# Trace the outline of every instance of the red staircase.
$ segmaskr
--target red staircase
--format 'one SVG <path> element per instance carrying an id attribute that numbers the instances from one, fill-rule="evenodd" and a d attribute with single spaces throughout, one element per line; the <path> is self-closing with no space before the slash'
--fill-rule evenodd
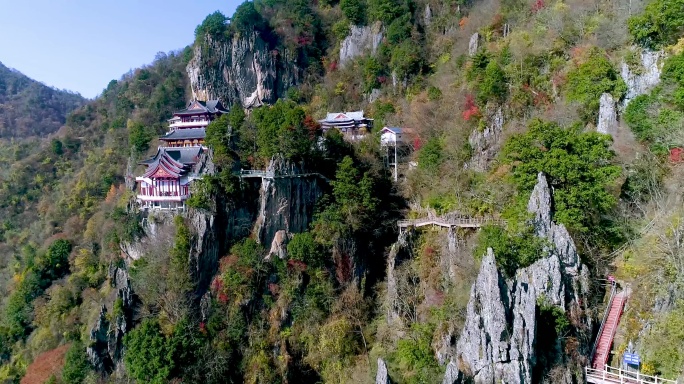
<path id="1" fill-rule="evenodd" d="M 627 296 L 627 292 L 623 291 L 619 293 L 615 293 L 616 288 L 614 284 L 611 292 L 611 296 L 607 313 L 606 313 L 594 346 L 594 350 L 591 367 L 595 369 L 603 369 L 609 357 L 613 340 L 624 306 Z"/>

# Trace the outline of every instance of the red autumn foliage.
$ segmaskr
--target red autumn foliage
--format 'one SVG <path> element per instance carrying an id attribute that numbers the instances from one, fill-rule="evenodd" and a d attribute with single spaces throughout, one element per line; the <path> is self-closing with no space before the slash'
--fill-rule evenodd
<path id="1" fill-rule="evenodd" d="M 543 0 L 536 0 L 533 4 L 531 8 L 532 13 L 536 13 L 538 12 L 545 7 L 545 4 Z"/>
<path id="2" fill-rule="evenodd" d="M 290 259 L 287 263 L 287 266 L 289 270 L 298 272 L 302 272 L 306 271 L 307 267 L 307 265 L 303 262 L 298 260 L 294 260 Z"/>
<path id="3" fill-rule="evenodd" d="M 199 329 L 201 333 L 206 334 L 207 330 L 206 332 L 206 324 L 204 322 L 200 322 L 199 327 Z"/>
<path id="4" fill-rule="evenodd" d="M 387 77 L 385 76 L 381 76 L 377 77 L 377 79 L 380 84 L 385 84 L 387 81 Z"/>
<path id="5" fill-rule="evenodd" d="M 48 381 L 52 375 L 59 376 L 65 361 L 65 356 L 71 344 L 67 344 L 43 353 L 37 356 L 31 364 L 27 368 L 25 376 L 21 380 L 21 384 L 42 384 Z"/>
<path id="6" fill-rule="evenodd" d="M 228 295 L 225 293 L 221 292 L 220 294 L 219 292 L 218 298 L 217 298 L 220 303 L 224 304 L 228 303 Z"/>
<path id="7" fill-rule="evenodd" d="M 337 61 L 333 61 L 329 64 L 328 71 L 331 72 L 335 72 L 338 68 L 338 63 Z"/>
<path id="8" fill-rule="evenodd" d="M 427 256 L 433 256 L 436 252 L 434 248 L 430 246 L 426 246 L 424 250 L 424 254 Z"/>
<path id="9" fill-rule="evenodd" d="M 466 97 L 465 107 L 463 113 L 462 111 L 462 116 L 464 120 L 468 121 L 475 116 L 476 118 L 480 116 L 480 111 L 478 107 L 475 102 L 473 95 L 469 94 Z"/>
<path id="10" fill-rule="evenodd" d="M 303 123 L 304 127 L 308 130 L 310 139 L 313 139 L 320 133 L 321 129 L 321 125 L 314 119 L 309 115 L 307 115 L 304 120 Z"/>
<path id="11" fill-rule="evenodd" d="M 413 141 L 414 150 L 420 150 L 422 147 L 422 141 L 419 137 L 415 137 Z"/>
<path id="12" fill-rule="evenodd" d="M 335 259 L 335 267 L 336 277 L 339 283 L 345 283 L 350 281 L 352 277 L 353 265 L 353 261 L 350 255 L 344 254 Z"/>
<path id="13" fill-rule="evenodd" d="M 273 296 L 277 296 L 279 294 L 280 288 L 278 284 L 273 283 L 269 283 L 268 286 L 269 291 L 270 291 Z"/>
<path id="14" fill-rule="evenodd" d="M 218 276 L 212 281 L 211 286 L 211 290 L 214 292 L 221 292 L 223 289 L 223 282 L 220 276 Z"/>

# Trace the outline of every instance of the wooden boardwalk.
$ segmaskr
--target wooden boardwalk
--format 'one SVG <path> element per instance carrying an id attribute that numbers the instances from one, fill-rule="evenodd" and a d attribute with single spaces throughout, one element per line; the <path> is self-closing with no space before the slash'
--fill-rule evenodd
<path id="1" fill-rule="evenodd" d="M 297 178 L 314 176 L 319 177 L 329 182 L 329 179 L 319 173 L 308 173 L 290 174 L 286 174 L 276 175 L 273 171 L 257 170 L 241 170 L 239 176 L 241 178 L 259 178 L 264 179 L 287 178 Z"/>
<path id="2" fill-rule="evenodd" d="M 411 227 L 417 228 L 425 226 L 437 226 L 447 228 L 459 227 L 462 228 L 479 228 L 485 225 L 507 225 L 505 220 L 490 218 L 480 218 L 458 217 L 454 218 L 436 217 L 428 218 L 424 218 L 403 220 L 397 221 L 397 225 L 401 231 L 402 230 Z"/>

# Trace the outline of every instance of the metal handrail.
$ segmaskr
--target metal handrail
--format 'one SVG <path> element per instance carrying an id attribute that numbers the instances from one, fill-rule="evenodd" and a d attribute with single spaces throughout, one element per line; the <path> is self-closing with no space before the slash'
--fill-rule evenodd
<path id="1" fill-rule="evenodd" d="M 608 307 L 604 314 L 598 333 L 593 345 L 589 361 L 593 364 L 593 359 L 601 336 L 611 308 L 612 308 L 612 302 L 615 296 L 617 291 L 615 282 L 612 282 L 611 293 L 608 303 Z"/>
<path id="2" fill-rule="evenodd" d="M 618 307 L 618 312 L 613 322 L 612 333 L 610 336 L 611 342 L 617 330 L 617 325 L 620 318 L 626 296 L 626 292 L 623 290 L 621 293 L 619 306 Z M 604 359 L 602 363 L 604 364 L 606 363 L 606 359 Z"/>
<path id="3" fill-rule="evenodd" d="M 589 367 L 585 367 L 585 373 L 588 382 L 592 382 L 588 378 L 593 378 L 599 380 L 603 383 L 608 382 L 642 384 L 678 384 L 678 380 L 671 380 L 665 379 L 655 376 L 646 375 L 639 372 L 626 371 L 619 368 L 611 367 L 607 365 L 604 365 L 604 369 L 602 370 Z"/>
<path id="4" fill-rule="evenodd" d="M 429 224 L 431 223 L 439 225 L 448 225 L 471 224 L 486 224 L 490 223 L 497 224 L 506 224 L 506 221 L 501 219 L 481 218 L 467 218 L 453 219 L 431 218 L 422 218 L 418 219 L 413 219 L 399 220 L 396 224 L 400 227 L 416 226 L 424 224 Z"/>

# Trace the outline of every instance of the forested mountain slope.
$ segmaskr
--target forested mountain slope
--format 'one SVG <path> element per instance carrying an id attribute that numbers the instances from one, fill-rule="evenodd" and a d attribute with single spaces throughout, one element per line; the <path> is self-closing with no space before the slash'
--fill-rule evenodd
<path id="1" fill-rule="evenodd" d="M 0 381 L 17 381 L 26 374 L 55 382 L 444 383 L 580 383 L 606 303 L 608 274 L 637 294 L 629 300 L 608 362 L 616 367 L 630 342 L 643 358 L 643 372 L 674 379 L 682 375 L 684 339 L 681 331 L 682 267 L 681 157 L 684 146 L 684 21 L 682 0 L 592 2 L 405 0 L 258 0 L 241 4 L 234 15 L 211 14 L 197 29 L 194 46 L 166 55 L 108 85 L 101 97 L 70 113 L 60 139 L 12 142 L 0 156 L 10 166 L 0 172 L 0 289 L 3 294 L 0 328 Z M 184 212 L 139 212 L 135 203 L 134 176 L 143 172 L 137 161 L 156 151 L 156 136 L 166 131 L 166 119 L 193 98 L 219 98 L 231 111 L 206 127 L 211 158 Z M 349 142 L 334 130 L 324 134 L 317 121 L 330 112 L 364 110 L 376 125 L 364 139 Z M 395 182 L 386 149 L 380 146 L 379 131 L 384 125 L 408 128 L 411 149 Z M 442 223 L 474 218 L 485 225 L 478 229 L 429 226 L 398 231 L 397 220 L 437 216 Z M 238 177 L 246 169 L 266 170 L 273 178 Z M 65 362 L 46 370 L 49 361 Z"/>
<path id="2" fill-rule="evenodd" d="M 0 138 L 16 138 L 46 135 L 56 131 L 65 123 L 67 114 L 84 104 L 86 100 L 78 94 L 52 88 L 29 78 L 17 71 L 6 67 L 0 62 Z"/>

